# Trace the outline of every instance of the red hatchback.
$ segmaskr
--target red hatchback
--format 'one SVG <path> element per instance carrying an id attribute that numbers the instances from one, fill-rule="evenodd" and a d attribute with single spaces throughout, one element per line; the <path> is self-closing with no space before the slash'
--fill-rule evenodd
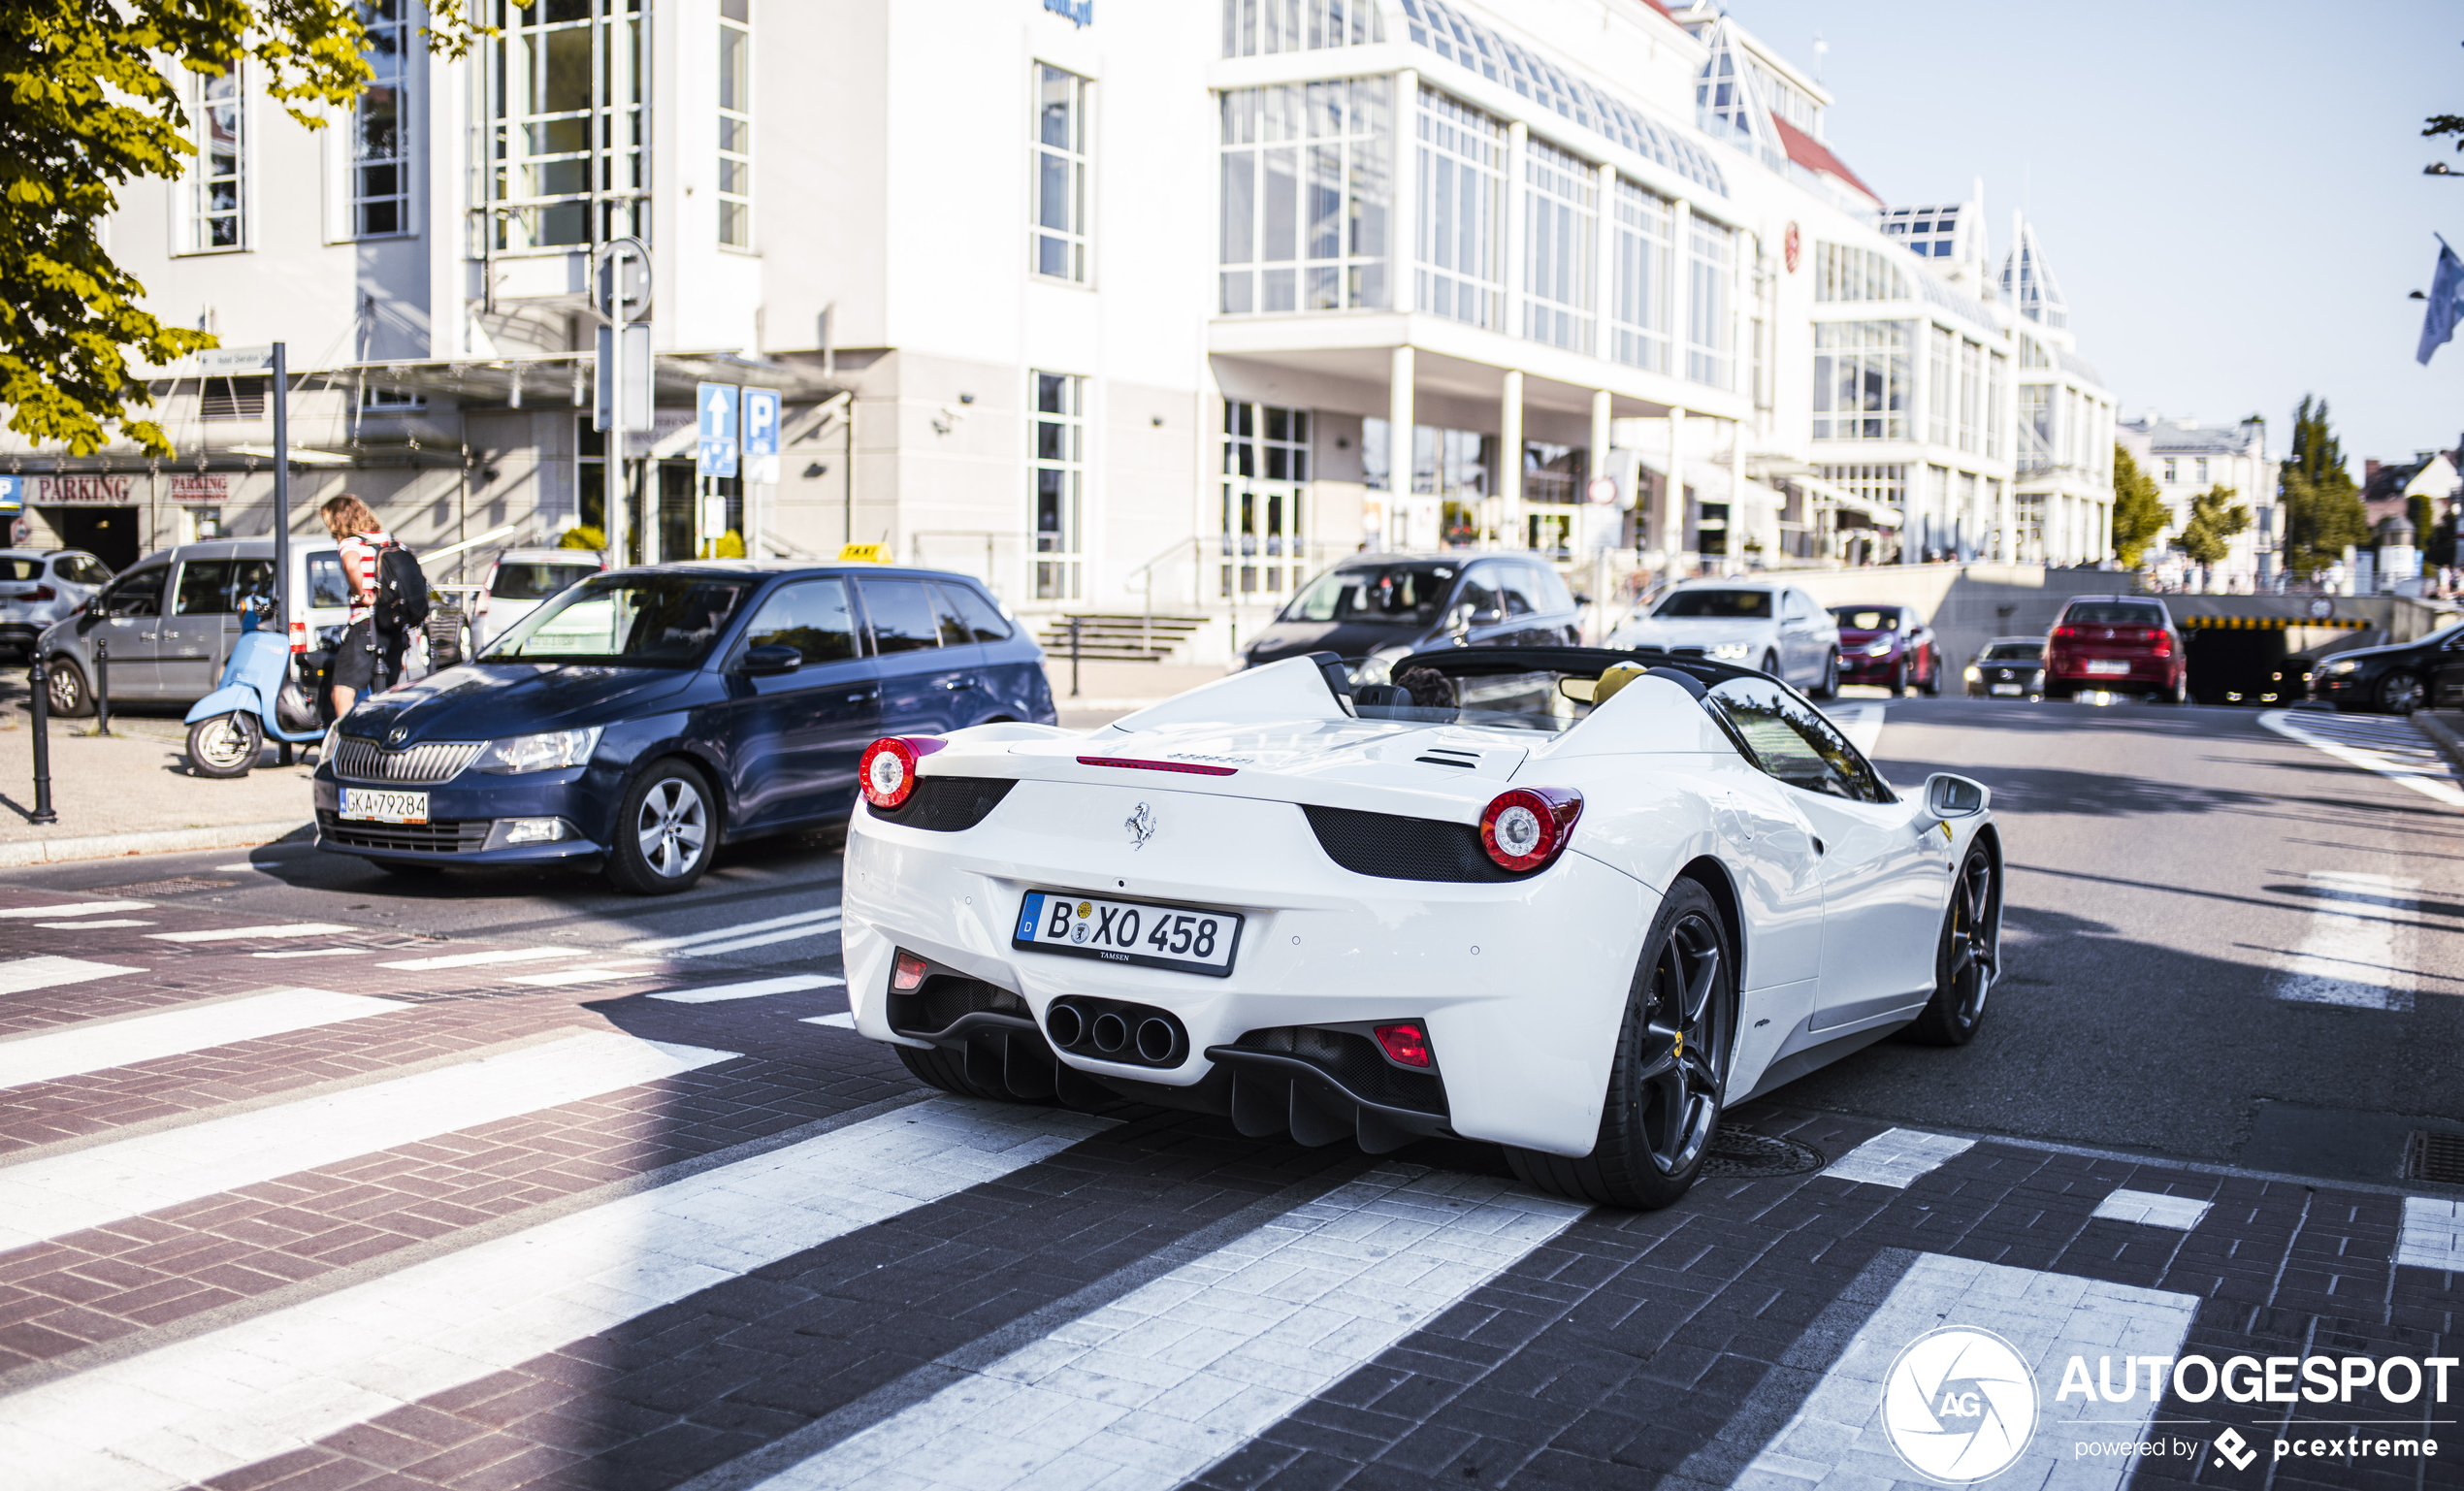
<path id="1" fill-rule="evenodd" d="M 2185 641 L 2162 602 L 2146 599 L 2087 595 L 2070 600 L 2047 637 L 2043 692 L 2047 698 L 2067 698 L 2079 692 L 2127 692 L 2181 704 L 2188 701 Z"/>

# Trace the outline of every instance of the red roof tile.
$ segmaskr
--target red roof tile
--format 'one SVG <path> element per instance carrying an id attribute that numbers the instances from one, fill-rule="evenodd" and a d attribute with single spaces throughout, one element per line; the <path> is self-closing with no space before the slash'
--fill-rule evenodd
<path id="1" fill-rule="evenodd" d="M 1774 113 L 1772 119 L 1780 134 L 1787 155 L 1791 160 L 1815 172 L 1832 176 L 1879 204 L 1882 199 L 1868 187 L 1832 151 L 1812 137 Z"/>

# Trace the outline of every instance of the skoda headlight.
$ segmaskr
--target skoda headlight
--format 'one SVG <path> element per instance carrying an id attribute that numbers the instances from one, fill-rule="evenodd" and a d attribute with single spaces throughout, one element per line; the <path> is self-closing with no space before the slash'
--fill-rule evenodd
<path id="1" fill-rule="evenodd" d="M 489 742 L 471 763 L 471 769 L 499 774 L 515 774 L 564 768 L 584 764 L 591 758 L 604 727 L 538 733 Z"/>
<path id="2" fill-rule="evenodd" d="M 2318 671 L 2322 675 L 2345 674 L 2359 669 L 2360 664 L 2353 660 L 2341 660 L 2328 663 Z"/>
<path id="3" fill-rule="evenodd" d="M 341 720 L 338 718 L 325 734 L 319 748 L 319 761 L 321 764 L 329 764 L 335 762 L 342 727 Z"/>
<path id="4" fill-rule="evenodd" d="M 1747 641 L 1729 641 L 1711 644 L 1707 649 L 1708 656 L 1719 661 L 1730 662 L 1743 662 L 1754 653 L 1754 644 Z"/>

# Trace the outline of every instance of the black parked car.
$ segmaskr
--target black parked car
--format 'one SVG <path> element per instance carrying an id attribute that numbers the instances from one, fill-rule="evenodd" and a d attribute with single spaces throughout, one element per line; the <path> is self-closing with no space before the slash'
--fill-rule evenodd
<path id="1" fill-rule="evenodd" d="M 1966 670 L 1966 695 L 1971 697 L 2008 697 L 2036 700 L 2043 698 L 2043 638 L 2032 636 L 2004 636 L 1992 639 Z"/>
<path id="2" fill-rule="evenodd" d="M 1581 641 L 1575 601 L 1560 578 L 1540 560 L 1517 555 L 1474 554 L 1455 557 L 1357 556 L 1316 576 L 1244 650 L 1244 664 L 1253 666 L 1317 651 L 1388 662 L 1436 646 L 1575 645 Z"/>
<path id="3" fill-rule="evenodd" d="M 2311 695 L 2343 710 L 2407 715 L 2433 702 L 2446 706 L 2464 698 L 2464 622 L 2409 642 L 2338 652 L 2313 664 Z"/>

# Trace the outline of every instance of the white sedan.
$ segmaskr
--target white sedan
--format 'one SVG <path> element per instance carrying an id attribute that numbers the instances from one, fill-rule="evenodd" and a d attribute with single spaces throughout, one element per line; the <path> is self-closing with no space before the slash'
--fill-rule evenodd
<path id="1" fill-rule="evenodd" d="M 1008 723 L 878 741 L 865 753 L 846 854 L 843 949 L 858 1030 L 895 1047 L 913 1073 L 955 1093 L 1097 1108 L 1122 1099 L 1226 1115 L 1243 1133 L 1386 1151 L 1431 1135 L 1498 1142 L 1526 1181 L 1592 1202 L 1654 1208 L 1675 1200 L 1697 1176 L 1721 1111 L 1899 1030 L 1927 1044 L 1962 1045 L 1977 1031 L 1997 960 L 2003 852 L 1982 785 L 1939 773 L 1916 798 L 1897 794 L 1819 710 L 1785 685 L 1741 667 L 1603 648 L 1441 648 L 1403 660 L 1389 684 L 1353 684 L 1331 653 L 1286 660 L 1212 684 L 1090 731 Z"/>
<path id="2" fill-rule="evenodd" d="M 1753 668 L 1803 688 L 1820 699 L 1835 695 L 1840 671 L 1839 633 L 1834 618 L 1799 588 L 1776 580 L 1697 580 L 1679 584 L 1663 595 L 1646 614 L 1636 616 L 1617 627 L 1606 640 L 1609 647 L 1663 649 L 1680 657 L 1699 657 Z"/>

